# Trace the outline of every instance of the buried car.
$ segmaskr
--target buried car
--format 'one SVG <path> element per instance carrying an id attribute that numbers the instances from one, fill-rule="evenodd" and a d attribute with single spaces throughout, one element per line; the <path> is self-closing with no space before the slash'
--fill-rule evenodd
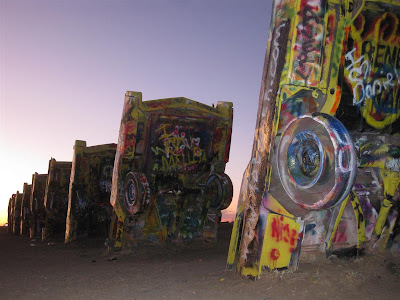
<path id="1" fill-rule="evenodd" d="M 57 161 L 52 157 L 49 162 L 48 174 L 45 191 L 44 204 L 46 212 L 46 218 L 45 225 L 42 229 L 42 239 L 45 240 L 61 236 L 65 236 L 68 201 L 68 197 L 72 162 Z"/>
<path id="2" fill-rule="evenodd" d="M 87 147 L 86 142 L 78 140 L 75 142 L 69 190 L 68 207 L 66 223 L 65 242 L 69 242 L 81 238 L 85 238 L 89 236 L 107 237 L 109 230 L 110 219 L 112 208 L 109 201 L 110 197 L 112 174 L 117 144 L 106 144 Z"/>
<path id="3" fill-rule="evenodd" d="M 25 183 L 24 182 L 23 191 L 23 196 L 21 206 L 20 234 L 23 235 L 29 235 L 30 221 L 31 217 L 30 202 L 31 195 L 32 185 Z"/>
<path id="4" fill-rule="evenodd" d="M 142 101 L 142 94 L 138 92 L 126 92 L 118 144 L 115 159 L 110 202 L 114 208 L 114 213 L 110 233 L 110 240 L 116 248 L 132 245 L 144 240 L 160 241 L 173 240 L 181 241 L 199 238 L 215 240 L 217 236 L 217 228 L 221 218 L 221 210 L 227 208 L 232 200 L 233 190 L 231 180 L 225 172 L 225 166 L 229 159 L 229 155 L 233 113 L 232 102 L 218 102 L 217 106 L 213 107 L 185 98 L 174 98 L 146 101 Z"/>
<path id="5" fill-rule="evenodd" d="M 47 178 L 47 174 L 38 174 L 36 171 L 32 176 L 32 184 L 30 202 L 31 219 L 30 222 L 30 238 L 36 238 L 41 237 L 42 233 L 42 228 L 44 228 L 46 220 L 46 212 L 44 204 L 45 193 L 46 187 Z"/>
<path id="6" fill-rule="evenodd" d="M 228 267 L 235 267 L 242 275 L 257 276 L 266 268 L 270 269 L 291 267 L 297 268 L 299 256 L 315 250 L 328 254 L 347 252 L 359 253 L 364 250 L 385 249 L 399 246 L 395 239 L 399 226 L 400 138 L 400 109 L 399 77 L 400 1 L 350 0 L 333 1 L 313 0 L 276 0 L 273 4 L 273 12 L 267 49 L 252 156 L 244 175 L 228 256 Z"/>

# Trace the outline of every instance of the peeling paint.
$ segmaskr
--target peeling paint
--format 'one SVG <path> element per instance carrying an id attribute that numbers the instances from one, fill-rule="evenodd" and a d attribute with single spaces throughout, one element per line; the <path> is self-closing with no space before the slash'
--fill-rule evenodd
<path id="1" fill-rule="evenodd" d="M 228 258 L 228 267 L 235 266 L 241 275 L 258 277 L 263 268 L 297 267 L 297 259 L 301 247 L 301 258 L 314 251 L 324 252 L 328 255 L 333 252 L 354 249 L 359 253 L 366 249 L 383 251 L 388 247 L 396 247 L 396 237 L 400 227 L 398 219 L 400 171 L 400 141 L 397 134 L 400 130 L 399 64 L 400 6 L 399 1 L 353 0 L 330 1 L 310 0 L 276 0 L 273 4 L 273 11 L 263 72 L 256 129 L 252 154 L 249 165 L 244 174 Z M 271 234 L 276 231 L 272 225 L 278 215 L 298 223 L 298 244 L 290 259 L 285 258 L 285 263 L 273 265 L 268 261 L 279 256 L 277 251 L 264 251 L 275 246 Z M 321 120 L 326 118 L 326 122 L 312 125 L 309 120 Z M 288 24 L 283 32 L 281 24 Z"/>

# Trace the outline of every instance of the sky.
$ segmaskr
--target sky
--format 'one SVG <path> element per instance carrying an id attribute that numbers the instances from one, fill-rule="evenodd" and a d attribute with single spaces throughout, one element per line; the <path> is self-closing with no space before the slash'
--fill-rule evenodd
<path id="1" fill-rule="evenodd" d="M 117 142 L 125 91 L 142 91 L 144 101 L 173 97 L 184 97 L 210 105 L 219 101 L 233 102 L 234 108 L 233 130 L 230 157 L 226 170 L 234 184 L 234 198 L 231 205 L 224 213 L 224 219 L 232 218 L 235 214 L 242 176 L 251 156 L 263 65 L 272 5 L 272 0 L 133 0 L 129 1 L 115 0 L 0 0 L 0 225 L 6 223 L 9 197 L 18 190 L 22 193 L 24 182 L 31 183 L 33 173 L 45 174 L 48 170 L 48 161 L 52 157 L 59 161 L 72 161 L 74 140 L 85 140 L 89 146 Z"/>

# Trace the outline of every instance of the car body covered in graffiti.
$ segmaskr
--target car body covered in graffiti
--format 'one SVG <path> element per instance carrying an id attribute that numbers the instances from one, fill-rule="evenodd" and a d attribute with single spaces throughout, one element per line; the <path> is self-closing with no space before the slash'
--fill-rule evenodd
<path id="1" fill-rule="evenodd" d="M 113 144 L 98 145 L 87 148 L 86 142 L 78 140 L 75 142 L 69 190 L 68 207 L 66 225 L 65 242 L 70 242 L 77 239 L 92 236 L 101 236 L 105 238 L 108 236 L 112 207 L 110 203 L 111 183 L 112 179 L 113 167 L 117 145 Z"/>
<path id="2" fill-rule="evenodd" d="M 13 225 L 13 231 L 12 229 L 13 234 L 17 234 L 18 235 L 20 234 L 21 216 L 22 198 L 23 194 L 18 191 L 17 190 L 16 194 L 13 194 Z"/>
<path id="3" fill-rule="evenodd" d="M 12 197 L 10 197 L 8 205 L 8 209 L 7 226 L 7 231 L 8 233 L 12 233 L 11 225 L 12 223 Z"/>
<path id="4" fill-rule="evenodd" d="M 8 233 L 13 233 L 14 227 L 14 219 L 15 202 L 16 194 L 12 194 L 12 196 L 10 197 L 8 209 Z"/>
<path id="5" fill-rule="evenodd" d="M 217 227 L 220 221 L 222 210 L 228 207 L 232 199 L 233 191 L 231 180 L 225 173 L 225 166 L 229 159 L 230 143 L 232 129 L 233 105 L 229 102 L 218 102 L 215 108 L 183 97 L 146 101 L 142 102 L 142 94 L 138 92 L 126 92 L 113 175 L 111 196 L 110 200 L 115 212 L 113 223 L 110 230 L 110 240 L 116 248 L 126 245 L 134 244 L 139 240 L 164 241 L 168 239 L 180 241 L 201 238 L 215 240 L 217 236 Z"/>
<path id="6" fill-rule="evenodd" d="M 42 230 L 42 239 L 45 240 L 60 235 L 64 236 L 65 234 L 68 199 L 72 162 L 58 162 L 52 157 L 49 162 L 48 174 L 47 178 L 44 202 L 44 204 L 46 211 L 46 219 L 45 226 Z"/>
<path id="7" fill-rule="evenodd" d="M 31 190 L 31 185 L 27 183 L 24 183 L 23 189 L 23 193 L 21 207 L 21 215 L 20 234 L 23 235 L 29 235 L 30 222 L 31 214 L 30 206 Z"/>
<path id="8" fill-rule="evenodd" d="M 400 118 L 399 84 L 400 60 L 400 2 L 387 0 L 274 0 L 259 103 L 259 107 L 252 156 L 244 175 L 228 257 L 228 267 L 236 266 L 241 275 L 258 276 L 264 268 L 297 267 L 300 251 L 302 255 L 314 250 L 321 250 L 327 254 L 379 249 L 395 246 L 395 237 L 399 227 L 398 215 L 400 172 Z"/>
<path id="9" fill-rule="evenodd" d="M 46 220 L 46 210 L 44 206 L 45 191 L 46 191 L 47 174 L 38 174 L 36 171 L 32 176 L 32 183 L 30 203 L 31 218 L 30 225 L 30 238 L 37 237 L 41 237 L 42 232 L 42 228 L 44 228 Z"/>

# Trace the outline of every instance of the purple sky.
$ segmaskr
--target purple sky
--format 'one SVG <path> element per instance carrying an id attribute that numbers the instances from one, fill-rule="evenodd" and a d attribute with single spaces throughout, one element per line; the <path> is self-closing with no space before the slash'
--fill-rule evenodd
<path id="1" fill-rule="evenodd" d="M 8 200 L 17 190 L 22 191 L 24 181 L 30 183 L 33 172 L 47 173 L 48 161 L 52 156 L 60 161 L 72 161 L 74 141 L 78 139 L 85 140 L 89 146 L 117 142 L 124 95 L 127 90 L 143 92 L 143 100 L 182 96 L 210 105 L 219 101 L 229 101 L 234 103 L 234 121 L 230 160 L 225 171 L 232 179 L 235 189 L 234 202 L 228 210 L 235 213 L 242 176 L 251 155 L 263 64 L 272 4 L 272 0 L 143 0 L 139 1 L 37 0 L 0 0 L 0 218 L 0 224 L 6 223 Z"/>

